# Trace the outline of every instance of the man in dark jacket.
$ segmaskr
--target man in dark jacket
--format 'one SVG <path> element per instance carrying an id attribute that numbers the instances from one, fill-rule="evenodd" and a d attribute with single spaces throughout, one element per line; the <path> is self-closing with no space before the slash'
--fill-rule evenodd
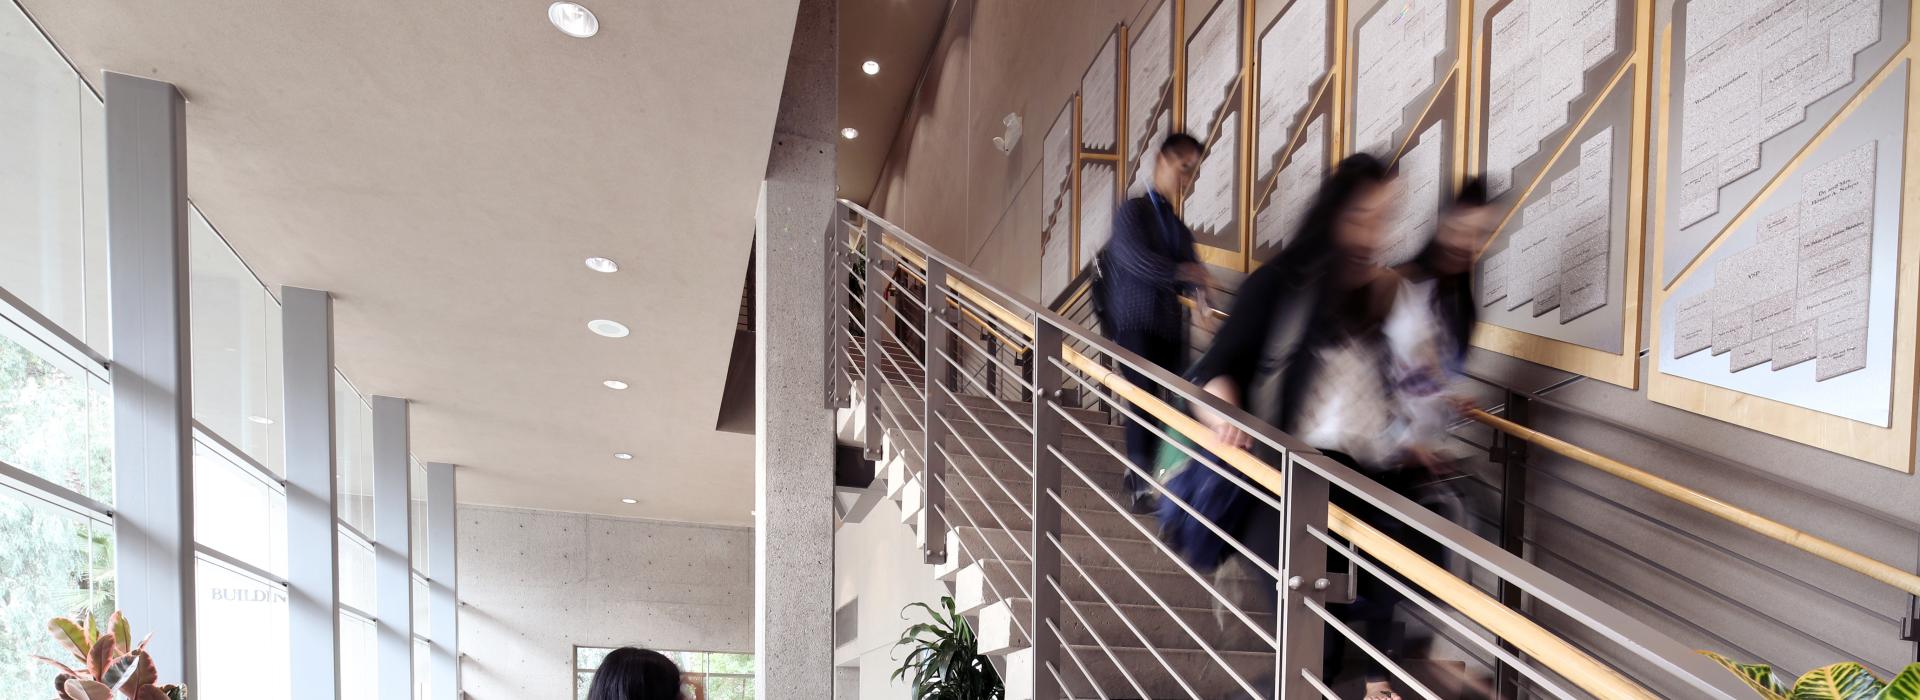
<path id="1" fill-rule="evenodd" d="M 1126 201 L 1116 211 L 1111 236 L 1099 256 L 1100 274 L 1096 292 L 1103 332 L 1119 346 L 1162 368 L 1178 372 L 1188 344 L 1188 325 L 1179 298 L 1183 293 L 1195 298 L 1203 324 L 1210 320 L 1211 277 L 1198 258 L 1193 235 L 1173 207 L 1170 198 L 1185 192 L 1192 182 L 1203 153 L 1203 145 L 1191 135 L 1175 133 L 1168 136 L 1157 151 L 1151 190 Z M 1126 425 L 1126 443 L 1128 458 L 1143 471 L 1152 472 L 1160 441 L 1146 426 L 1130 421 Z M 1151 512 L 1153 493 L 1138 473 L 1129 471 L 1124 482 L 1136 512 Z M 1157 384 L 1123 364 L 1121 368 L 1129 382 L 1152 392 Z"/>

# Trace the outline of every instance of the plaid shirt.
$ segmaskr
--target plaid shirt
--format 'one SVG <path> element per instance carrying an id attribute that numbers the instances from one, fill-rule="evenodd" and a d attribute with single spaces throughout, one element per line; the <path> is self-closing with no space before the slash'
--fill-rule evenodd
<path id="1" fill-rule="evenodd" d="M 1127 200 L 1116 210 L 1112 233 L 1100 255 L 1103 302 L 1105 307 L 1101 321 L 1109 327 L 1109 332 L 1137 331 L 1168 338 L 1178 337 L 1185 329 L 1185 317 L 1178 296 L 1192 286 L 1175 278 L 1179 264 L 1198 262 L 1193 235 L 1163 196 L 1151 193 Z"/>

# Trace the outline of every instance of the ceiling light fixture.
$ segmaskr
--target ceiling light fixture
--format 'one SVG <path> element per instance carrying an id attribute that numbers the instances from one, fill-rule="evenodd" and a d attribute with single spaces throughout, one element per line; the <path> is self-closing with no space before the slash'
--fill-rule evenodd
<path id="1" fill-rule="evenodd" d="M 619 265 L 614 261 L 608 258 L 595 256 L 584 259 L 584 264 L 590 269 L 597 272 L 606 273 L 613 273 L 619 271 Z"/>
<path id="2" fill-rule="evenodd" d="M 615 453 L 614 456 L 616 459 L 623 460 L 631 460 L 635 457 L 631 454 L 622 452 L 620 453 Z"/>
<path id="3" fill-rule="evenodd" d="M 859 134 L 858 130 L 852 127 L 845 127 L 840 131 L 843 138 L 850 140 L 857 138 Z"/>
<path id="4" fill-rule="evenodd" d="M 622 503 L 631 505 L 633 504 L 637 504 L 638 500 L 631 498 L 622 498 L 621 501 Z"/>
<path id="5" fill-rule="evenodd" d="M 254 415 L 247 418 L 252 422 L 262 425 L 273 425 L 276 420 L 264 416 Z"/>
<path id="6" fill-rule="evenodd" d="M 863 72 L 868 75 L 877 75 L 880 71 L 880 64 L 875 60 L 868 60 L 863 63 L 862 68 Z"/>
<path id="7" fill-rule="evenodd" d="M 586 38 L 594 36 L 598 32 L 599 24 L 597 18 L 592 12 L 580 4 L 562 1 L 551 4 L 548 11 L 549 21 L 558 29 L 569 36 L 577 38 Z"/>
<path id="8" fill-rule="evenodd" d="M 629 335 L 629 329 L 622 324 L 611 320 L 601 319 L 596 319 L 588 322 L 587 327 L 593 332 L 599 335 L 610 338 L 623 338 Z"/>
<path id="9" fill-rule="evenodd" d="M 617 391 L 629 388 L 629 383 L 620 380 L 611 379 L 603 381 L 603 385 L 608 388 Z"/>

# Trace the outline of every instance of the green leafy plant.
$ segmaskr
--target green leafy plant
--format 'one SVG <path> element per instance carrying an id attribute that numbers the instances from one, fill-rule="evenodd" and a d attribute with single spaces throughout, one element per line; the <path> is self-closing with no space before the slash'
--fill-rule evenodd
<path id="1" fill-rule="evenodd" d="M 946 615 L 923 603 L 916 603 L 903 608 L 901 617 L 905 620 L 907 611 L 917 607 L 926 611 L 932 622 L 913 623 L 902 635 L 895 648 L 909 647 L 904 663 L 891 676 L 896 682 L 911 673 L 913 700 L 1001 700 L 1006 697 L 1003 682 L 987 657 L 978 653 L 977 637 L 969 622 L 957 613 L 954 598 L 944 597 L 940 600 Z"/>
<path id="2" fill-rule="evenodd" d="M 1858 662 L 1842 662 L 1811 670 L 1796 679 L 1784 678 L 1766 664 L 1743 664 L 1713 652 L 1701 651 L 1705 655 L 1729 669 L 1765 700 L 1920 700 L 1920 663 L 1910 664 L 1891 681 L 1883 682 Z"/>
<path id="3" fill-rule="evenodd" d="M 96 618 L 89 612 L 80 623 L 66 618 L 54 618 L 47 626 L 58 643 L 74 655 L 80 664 L 75 668 L 56 660 L 40 656 L 33 657 L 59 670 L 54 682 L 55 700 L 111 700 L 116 691 L 130 700 L 188 700 L 187 689 L 177 685 L 157 686 L 157 670 L 146 651 L 147 639 L 132 645 L 130 623 L 117 610 L 109 617 L 104 632 L 96 623 Z"/>

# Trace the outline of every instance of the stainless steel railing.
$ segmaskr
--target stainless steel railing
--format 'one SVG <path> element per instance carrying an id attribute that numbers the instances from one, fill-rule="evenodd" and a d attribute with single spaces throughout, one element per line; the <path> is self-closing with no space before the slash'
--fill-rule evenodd
<path id="1" fill-rule="evenodd" d="M 902 462 L 901 471 L 916 482 L 927 559 L 956 577 L 965 569 L 984 582 L 983 629 L 1005 623 L 1009 649 L 1025 646 L 1012 697 L 1215 697 L 1227 692 L 1286 697 L 1333 696 L 1334 679 L 1322 678 L 1322 647 L 1331 629 L 1395 676 L 1408 696 L 1439 697 L 1422 679 L 1372 645 L 1327 607 L 1342 587 L 1326 567 L 1329 550 L 1351 558 L 1355 574 L 1378 578 L 1456 640 L 1516 669 L 1530 693 L 1552 697 L 1745 697 L 1738 680 L 1677 642 L 1401 495 L 1106 341 L 1093 332 L 993 284 L 872 213 L 843 200 L 825 241 L 831 280 L 846 275 L 862 284 L 829 284 L 830 405 L 861 407 L 872 457 Z M 1162 496 L 1197 518 L 1232 547 L 1279 604 L 1270 617 L 1179 557 L 1109 489 L 1125 470 L 1141 471 L 1113 446 L 1079 400 L 1104 407 L 1126 420 L 1158 419 L 1161 440 L 1177 432 L 1203 449 L 1182 448 L 1202 468 L 1213 469 L 1277 514 L 1278 552 L 1266 552 L 1162 488 Z M 1466 566 L 1530 597 L 1632 667 L 1611 665 L 1498 600 L 1384 532 L 1432 541 Z M 1219 413 L 1258 441 L 1260 455 L 1218 443 L 1197 422 L 1159 398 L 1160 392 Z M 906 269 L 925 283 L 924 296 L 883 298 L 884 270 Z M 1210 626 L 1193 615 L 1195 599 L 1225 613 L 1230 624 Z M 1334 503 L 1335 497 L 1379 512 L 1369 521 Z M 1133 386 L 1113 366 L 1130 368 L 1151 379 L 1147 387 Z M 920 328 L 889 321 L 922 313 Z"/>

